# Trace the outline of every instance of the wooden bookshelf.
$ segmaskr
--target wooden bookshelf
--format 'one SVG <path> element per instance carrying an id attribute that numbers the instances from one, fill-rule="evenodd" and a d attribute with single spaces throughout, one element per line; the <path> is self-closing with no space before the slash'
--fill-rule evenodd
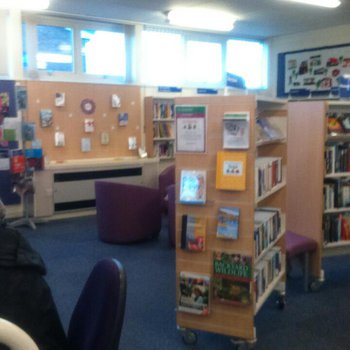
<path id="1" fill-rule="evenodd" d="M 175 144 L 175 138 L 174 117 L 173 113 L 174 109 L 174 99 L 168 98 L 163 98 L 145 97 L 144 105 L 145 111 L 145 124 L 146 146 L 146 151 L 150 157 L 157 157 L 161 160 L 174 160 Z"/>
<path id="2" fill-rule="evenodd" d="M 280 126 L 285 128 L 287 112 L 285 101 L 272 100 L 260 102 L 255 95 L 236 96 L 183 97 L 174 99 L 176 105 L 207 106 L 207 128 L 206 149 L 205 153 L 176 152 L 176 264 L 177 286 L 177 303 L 180 294 L 179 289 L 179 276 L 182 271 L 191 272 L 213 276 L 213 252 L 219 251 L 239 254 L 252 257 L 254 271 L 256 263 L 264 259 L 268 251 L 277 246 L 281 248 L 282 254 L 281 271 L 271 282 L 257 301 L 254 291 L 252 297 L 252 303 L 244 306 L 224 304 L 210 298 L 210 311 L 208 316 L 201 316 L 183 312 L 177 310 L 177 323 L 180 329 L 187 330 L 199 330 L 222 334 L 237 339 L 242 339 L 248 342 L 255 342 L 256 336 L 254 322 L 255 316 L 271 293 L 277 290 L 283 298 L 285 290 L 285 245 L 284 241 L 286 205 L 286 158 L 287 154 L 286 129 L 282 139 L 256 144 L 255 136 L 255 119 L 257 115 L 264 116 L 270 118 Z M 250 118 L 249 149 L 238 150 L 247 154 L 246 181 L 246 189 L 242 191 L 216 189 L 216 164 L 217 152 L 223 150 L 223 118 L 225 112 L 244 112 L 249 112 Z M 260 207 L 276 207 L 281 209 L 282 215 L 282 225 L 278 235 L 259 256 L 255 257 L 254 224 L 254 211 Z M 179 202 L 179 186 L 182 169 L 206 170 L 207 178 L 206 196 L 207 200 L 205 205 L 187 205 Z M 258 199 L 256 193 L 255 164 L 257 157 L 282 157 L 283 175 L 283 181 L 271 191 Z M 194 253 L 181 249 L 181 219 L 184 214 L 203 216 L 207 218 L 206 248 L 204 252 Z M 219 239 L 216 234 L 218 208 L 227 206 L 240 208 L 239 235 L 237 240 Z M 251 283 L 255 284 L 253 276 Z"/>
<path id="3" fill-rule="evenodd" d="M 325 153 L 327 145 L 331 143 L 341 143 L 350 141 L 348 134 L 329 135 L 327 128 L 327 113 L 350 113 L 350 103 L 346 101 L 291 101 L 288 105 L 288 162 L 287 229 L 314 239 L 317 243 L 316 253 L 312 255 L 310 262 L 313 276 L 323 282 L 324 277 L 322 267 L 322 257 L 350 253 L 350 241 L 324 242 L 324 229 L 323 221 L 325 215 L 339 214 L 348 212 L 350 208 L 341 206 L 324 209 L 324 180 L 329 179 L 344 179 L 350 176 L 350 172 L 341 171 L 326 175 L 326 166 Z"/>

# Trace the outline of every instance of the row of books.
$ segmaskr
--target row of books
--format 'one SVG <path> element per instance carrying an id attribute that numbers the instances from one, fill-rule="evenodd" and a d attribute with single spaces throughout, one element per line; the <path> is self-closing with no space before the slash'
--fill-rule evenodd
<path id="1" fill-rule="evenodd" d="M 256 303 L 274 279 L 278 276 L 282 269 L 282 255 L 281 248 L 276 246 L 272 248 L 264 257 L 264 258 L 257 263 L 254 270 L 254 281 L 256 289 L 255 288 L 256 294 Z"/>
<path id="2" fill-rule="evenodd" d="M 205 250 L 207 223 L 206 217 L 186 214 L 182 215 L 181 242 L 181 248 L 189 251 L 200 252 Z M 238 238 L 239 230 L 239 223 L 240 209 L 235 207 L 221 207 L 218 212 L 216 237 L 221 238 L 235 240 Z"/>
<path id="3" fill-rule="evenodd" d="M 281 183 L 282 179 L 282 157 L 260 157 L 256 159 L 255 166 L 255 183 L 256 199 L 262 196 L 268 192 L 272 190 L 272 188 Z"/>
<path id="4" fill-rule="evenodd" d="M 335 214 L 324 214 L 323 224 L 324 242 L 327 243 L 343 241 L 346 241 L 350 239 L 350 213 L 339 213 Z"/>
<path id="5" fill-rule="evenodd" d="M 262 207 L 255 210 L 254 217 L 254 229 L 255 251 L 255 256 L 256 258 L 268 247 L 270 243 L 274 242 L 281 231 L 281 210 L 277 208 Z"/>
<path id="6" fill-rule="evenodd" d="M 174 107 L 175 109 L 174 103 L 168 102 L 154 102 L 153 107 L 153 115 L 154 119 L 173 119 L 174 117 Z"/>
<path id="7" fill-rule="evenodd" d="M 201 315 L 208 315 L 210 311 L 209 307 L 211 300 L 222 303 L 242 306 L 251 304 L 254 290 L 252 275 L 252 259 L 251 257 L 229 252 L 216 252 L 213 252 L 213 275 L 201 274 L 191 272 L 181 271 L 179 278 L 179 289 L 178 310 Z"/>
<path id="8" fill-rule="evenodd" d="M 335 208 L 350 207 L 350 181 L 343 179 L 325 179 L 323 190 L 324 200 L 324 207 L 326 210 Z"/>
<path id="9" fill-rule="evenodd" d="M 325 170 L 326 174 L 330 174 L 340 172 L 350 172 L 350 143 L 347 142 L 345 143 L 332 144 L 325 147 Z"/>
<path id="10" fill-rule="evenodd" d="M 174 156 L 174 144 L 171 140 L 171 142 L 157 142 L 154 146 L 154 157 L 165 158 L 173 158 Z"/>
<path id="11" fill-rule="evenodd" d="M 154 123 L 153 128 L 153 137 L 156 138 L 174 138 L 173 122 L 158 122 L 158 123 Z"/>

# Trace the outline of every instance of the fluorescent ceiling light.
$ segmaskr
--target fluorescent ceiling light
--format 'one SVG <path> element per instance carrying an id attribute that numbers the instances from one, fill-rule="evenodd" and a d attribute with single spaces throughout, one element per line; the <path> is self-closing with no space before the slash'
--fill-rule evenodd
<path id="1" fill-rule="evenodd" d="M 0 9 L 9 9 L 30 10 L 43 10 L 48 8 L 49 6 L 49 0 L 0 0 Z"/>
<path id="2" fill-rule="evenodd" d="M 234 23 L 236 19 L 233 15 L 225 12 L 205 9 L 185 8 L 180 8 L 169 11 L 168 17 L 170 24 L 178 26 L 199 29 L 205 30 L 220 31 L 232 31 Z"/>
<path id="3" fill-rule="evenodd" d="M 290 0 L 292 1 L 306 4 L 318 6 L 331 8 L 335 8 L 339 6 L 341 3 L 341 1 L 339 0 Z"/>

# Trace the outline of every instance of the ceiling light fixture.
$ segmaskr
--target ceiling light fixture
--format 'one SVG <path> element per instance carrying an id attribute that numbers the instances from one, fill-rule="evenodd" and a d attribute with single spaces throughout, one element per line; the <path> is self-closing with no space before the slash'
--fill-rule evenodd
<path id="1" fill-rule="evenodd" d="M 306 4 L 318 6 L 330 8 L 334 8 L 338 7 L 341 3 L 341 1 L 337 0 L 290 0 L 292 1 Z"/>
<path id="2" fill-rule="evenodd" d="M 31 11 L 32 10 L 43 10 L 48 8 L 49 6 L 49 0 L 0 0 L 0 9 L 12 9 L 27 10 Z"/>
<path id="3" fill-rule="evenodd" d="M 237 18 L 230 14 L 226 12 L 206 9 L 184 8 L 172 9 L 168 14 L 169 24 L 177 26 L 204 30 L 217 31 L 230 31 L 233 29 L 234 23 Z"/>

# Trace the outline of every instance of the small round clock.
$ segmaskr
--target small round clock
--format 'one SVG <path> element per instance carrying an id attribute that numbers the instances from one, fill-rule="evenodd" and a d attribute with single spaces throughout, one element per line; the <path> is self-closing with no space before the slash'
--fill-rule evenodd
<path id="1" fill-rule="evenodd" d="M 81 106 L 80 104 L 82 111 L 86 114 L 91 114 L 95 112 L 96 107 L 95 102 L 91 99 L 85 99 L 81 101 Z"/>

